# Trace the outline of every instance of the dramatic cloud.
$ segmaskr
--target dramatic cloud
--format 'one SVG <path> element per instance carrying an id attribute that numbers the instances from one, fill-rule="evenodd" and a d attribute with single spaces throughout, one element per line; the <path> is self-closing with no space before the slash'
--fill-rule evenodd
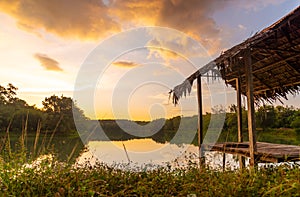
<path id="1" fill-rule="evenodd" d="M 46 70 L 57 71 L 63 71 L 59 66 L 59 62 L 58 62 L 55 60 L 51 58 L 44 54 L 37 53 L 33 55 L 35 56 L 34 57 L 40 62 L 41 66 L 45 68 Z"/>
<path id="2" fill-rule="evenodd" d="M 34 32 L 38 32 L 42 29 L 63 37 L 85 39 L 97 39 L 111 32 L 115 32 L 119 31 L 123 28 L 139 25 L 157 25 L 171 27 L 185 32 L 202 39 L 202 40 L 214 38 L 218 36 L 219 30 L 216 26 L 214 21 L 211 17 L 214 12 L 224 7 L 227 1 L 211 0 L 141 0 L 131 0 L 125 1 L 119 0 L 109 1 L 93 0 L 86 1 L 78 0 L 41 0 L 37 1 L 27 0 L 5 0 L 0 2 L 0 10 L 16 18 L 18 25 L 23 29 Z"/>
<path id="3" fill-rule="evenodd" d="M 127 1 L 115 1 L 111 6 L 111 10 L 110 12 L 118 17 L 120 21 L 126 22 L 127 21 L 132 23 L 136 22 L 139 24 L 163 26 L 173 28 L 188 34 L 199 41 L 203 45 L 212 53 L 216 52 L 220 47 L 221 40 L 218 40 L 220 31 L 212 17 L 215 12 L 225 7 L 230 1 L 210 0 L 145 0 L 141 1 L 133 0 Z"/>
<path id="4" fill-rule="evenodd" d="M 155 25 L 160 11 L 162 8 L 162 1 L 160 0 L 125 0 L 127 1 L 121 0 L 113 0 L 110 2 L 112 2 L 109 6 L 109 12 L 112 16 L 116 16 L 121 23 L 126 26 L 147 25 Z"/>
<path id="5" fill-rule="evenodd" d="M 31 32 L 41 33 L 41 30 L 66 38 L 86 40 L 96 40 L 128 28 L 144 25 L 152 26 L 154 25 L 174 28 L 187 34 L 198 40 L 211 54 L 219 53 L 223 46 L 220 34 L 221 30 L 216 24 L 213 18 L 214 13 L 229 5 L 238 7 L 244 9 L 255 9 L 259 6 L 266 6 L 270 4 L 275 4 L 282 3 L 284 0 L 275 1 L 271 0 L 256 0 L 252 1 L 240 0 L 146 0 L 53 0 L 41 0 L 37 1 L 27 0 L 2 0 L 0 3 L 0 11 L 7 13 L 15 18 L 19 27 Z"/>
<path id="6" fill-rule="evenodd" d="M 149 57 L 151 57 L 151 55 L 157 56 L 158 55 L 166 60 L 170 59 L 185 58 L 190 58 L 194 56 L 201 57 L 207 57 L 208 54 L 206 50 L 203 49 L 199 43 L 192 38 L 183 33 L 181 33 L 177 31 L 167 31 L 164 29 L 156 29 L 153 31 L 149 31 L 149 33 L 154 39 L 150 40 L 147 44 L 149 48 L 150 52 Z"/>
<path id="7" fill-rule="evenodd" d="M 113 65 L 119 67 L 130 68 L 138 66 L 140 64 L 134 63 L 136 62 L 126 61 L 116 61 L 118 62 L 114 62 Z"/>
<path id="8" fill-rule="evenodd" d="M 69 38 L 86 39 L 84 40 L 96 39 L 110 32 L 115 32 L 120 31 L 120 27 L 118 23 L 113 20 L 107 13 L 108 10 L 105 4 L 100 0 L 50 0 L 41 0 L 37 1 L 27 0 L 5 0 L 0 2 L 0 10 L 16 18 L 19 27 L 32 32 L 39 33 L 40 29 L 44 30 L 62 37 Z"/>

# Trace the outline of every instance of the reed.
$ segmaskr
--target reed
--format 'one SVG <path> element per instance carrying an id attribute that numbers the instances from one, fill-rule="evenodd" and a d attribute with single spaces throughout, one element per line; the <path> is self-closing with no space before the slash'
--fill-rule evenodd
<path id="1" fill-rule="evenodd" d="M 71 161 L 78 144 L 75 145 L 66 162 L 59 162 L 54 153 L 49 152 L 51 156 L 45 156 L 41 150 L 46 150 L 50 145 L 45 143 L 45 135 L 42 141 L 42 145 L 38 144 L 41 134 L 42 122 L 38 121 L 32 153 L 29 153 L 27 149 L 16 150 L 12 151 L 10 141 L 10 125 L 6 128 L 5 143 L 1 145 L 0 158 L 0 196 L 299 196 L 300 186 L 300 170 L 298 165 L 294 165 L 264 168 L 254 171 L 246 169 L 238 171 L 231 171 L 227 170 L 223 171 L 205 169 L 200 172 L 196 164 L 192 163 L 185 168 L 175 169 L 157 167 L 155 168 L 145 168 L 133 171 L 116 164 L 112 166 L 97 162 L 93 167 L 87 162 L 81 166 L 75 165 Z M 19 138 L 25 143 L 27 137 L 24 123 L 23 137 Z M 33 156 L 23 160 L 20 154 Z"/>

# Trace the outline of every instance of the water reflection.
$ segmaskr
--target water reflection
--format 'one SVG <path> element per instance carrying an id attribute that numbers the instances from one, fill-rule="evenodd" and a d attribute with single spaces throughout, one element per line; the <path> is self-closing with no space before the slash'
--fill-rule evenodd
<path id="1" fill-rule="evenodd" d="M 120 164 L 122 166 L 126 165 L 132 168 L 140 167 L 145 165 L 152 166 L 157 166 L 177 168 L 181 168 L 190 165 L 198 165 L 198 147 L 190 144 L 182 144 L 182 145 L 166 143 L 158 143 L 151 139 L 132 139 L 134 140 L 122 141 L 91 141 L 87 143 L 88 151 L 83 153 L 77 160 L 77 163 L 82 164 L 88 161 L 92 166 L 98 161 L 110 165 Z M 210 169 L 223 169 L 223 153 L 215 152 L 205 152 L 206 162 Z M 234 155 L 226 154 L 226 169 L 230 169 L 233 170 L 238 168 L 238 160 Z"/>

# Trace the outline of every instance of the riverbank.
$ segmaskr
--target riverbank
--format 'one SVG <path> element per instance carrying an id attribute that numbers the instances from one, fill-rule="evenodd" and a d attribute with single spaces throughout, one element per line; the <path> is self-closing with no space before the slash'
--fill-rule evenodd
<path id="1" fill-rule="evenodd" d="M 13 150 L 10 148 L 9 143 L 2 147 L 0 157 L 0 196 L 151 196 L 155 195 L 162 196 L 243 196 L 299 196 L 300 186 L 300 170 L 297 164 L 286 166 L 269 167 L 268 169 L 260 168 L 257 172 L 248 170 L 240 171 L 222 171 L 206 169 L 200 173 L 196 163 L 191 162 L 186 168 L 176 169 L 172 169 L 168 167 L 162 168 L 163 167 L 154 168 L 150 166 L 138 170 L 124 170 L 118 163 L 114 166 L 98 163 L 91 165 L 89 159 L 79 167 L 74 165 L 73 160 L 63 161 L 57 157 L 56 151 L 52 154 L 36 156 L 28 153 L 31 149 L 26 150 L 21 144 L 26 144 L 26 140 L 19 144 L 16 142 L 17 147 Z M 76 155 L 73 148 L 69 155 Z M 32 144 L 28 138 L 27 143 Z M 66 146 L 66 142 L 64 144 L 56 143 Z M 68 139 L 59 137 L 59 139 Z"/>
<path id="2" fill-rule="evenodd" d="M 12 163 L 1 163 L 0 180 L 0 188 L 1 196 L 105 196 L 151 196 L 155 195 L 162 196 L 243 196 L 299 196 L 300 186 L 300 172 L 299 167 L 295 166 L 291 167 L 283 166 L 275 168 L 263 169 L 255 172 L 247 170 L 243 171 L 224 171 L 226 172 L 206 170 L 202 172 L 195 166 L 191 166 L 185 169 L 176 170 L 172 171 L 167 168 L 160 168 L 152 170 L 132 171 L 121 170 L 117 168 L 109 167 L 103 164 L 98 164 L 91 169 L 88 164 L 79 168 L 76 168 L 66 163 L 57 162 L 54 158 L 49 157 L 40 162 L 37 166 L 29 167 L 19 166 Z"/>

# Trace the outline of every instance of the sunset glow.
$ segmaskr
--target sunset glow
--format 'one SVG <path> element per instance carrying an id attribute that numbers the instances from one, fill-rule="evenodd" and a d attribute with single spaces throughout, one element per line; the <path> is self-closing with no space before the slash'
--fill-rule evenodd
<path id="1" fill-rule="evenodd" d="M 177 33 L 165 35 L 157 35 L 157 31 L 146 32 L 145 37 L 138 37 L 133 34 L 127 34 L 126 38 L 115 45 L 106 45 L 107 56 L 98 53 L 100 59 L 111 63 L 107 65 L 99 65 L 98 69 L 103 68 L 96 84 L 96 88 L 94 92 L 94 112 L 84 103 L 78 102 L 79 107 L 83 109 L 88 117 L 102 119 L 112 119 L 116 118 L 140 120 L 147 120 L 177 116 L 190 116 L 197 113 L 194 86 L 190 97 L 182 100 L 179 106 L 174 106 L 168 98 L 168 91 L 175 85 L 181 83 L 183 79 L 224 51 L 273 23 L 288 13 L 300 4 L 300 0 L 288 1 L 257 0 L 253 1 L 239 0 L 226 1 L 210 0 L 199 1 L 195 0 L 143 0 L 139 1 L 103 0 L 84 1 L 80 0 L 43 0 L 39 1 L 25 0 L 0 1 L 0 40 L 1 60 L 0 85 L 11 83 L 19 88 L 18 96 L 27 101 L 31 105 L 35 105 L 40 108 L 44 98 L 55 94 L 73 97 L 76 80 L 79 72 L 83 65 L 88 63 L 88 57 L 103 41 L 111 39 L 111 35 L 121 40 L 123 33 L 138 27 L 153 26 L 173 29 L 181 33 Z M 144 39 L 148 41 L 143 48 L 124 51 L 117 58 L 106 60 L 113 51 L 122 50 L 123 45 L 129 43 L 139 44 Z M 213 104 L 210 97 L 212 93 L 208 86 L 204 90 L 205 111 L 209 111 Z M 299 96 L 291 98 L 285 104 L 299 107 Z M 227 88 L 228 99 L 227 104 L 236 100 L 232 89 Z M 191 40 L 197 41 L 197 46 Z M 176 51 L 167 50 L 169 47 Z M 97 72 L 91 70 L 85 72 Z M 196 64 L 192 65 L 193 60 Z"/>

